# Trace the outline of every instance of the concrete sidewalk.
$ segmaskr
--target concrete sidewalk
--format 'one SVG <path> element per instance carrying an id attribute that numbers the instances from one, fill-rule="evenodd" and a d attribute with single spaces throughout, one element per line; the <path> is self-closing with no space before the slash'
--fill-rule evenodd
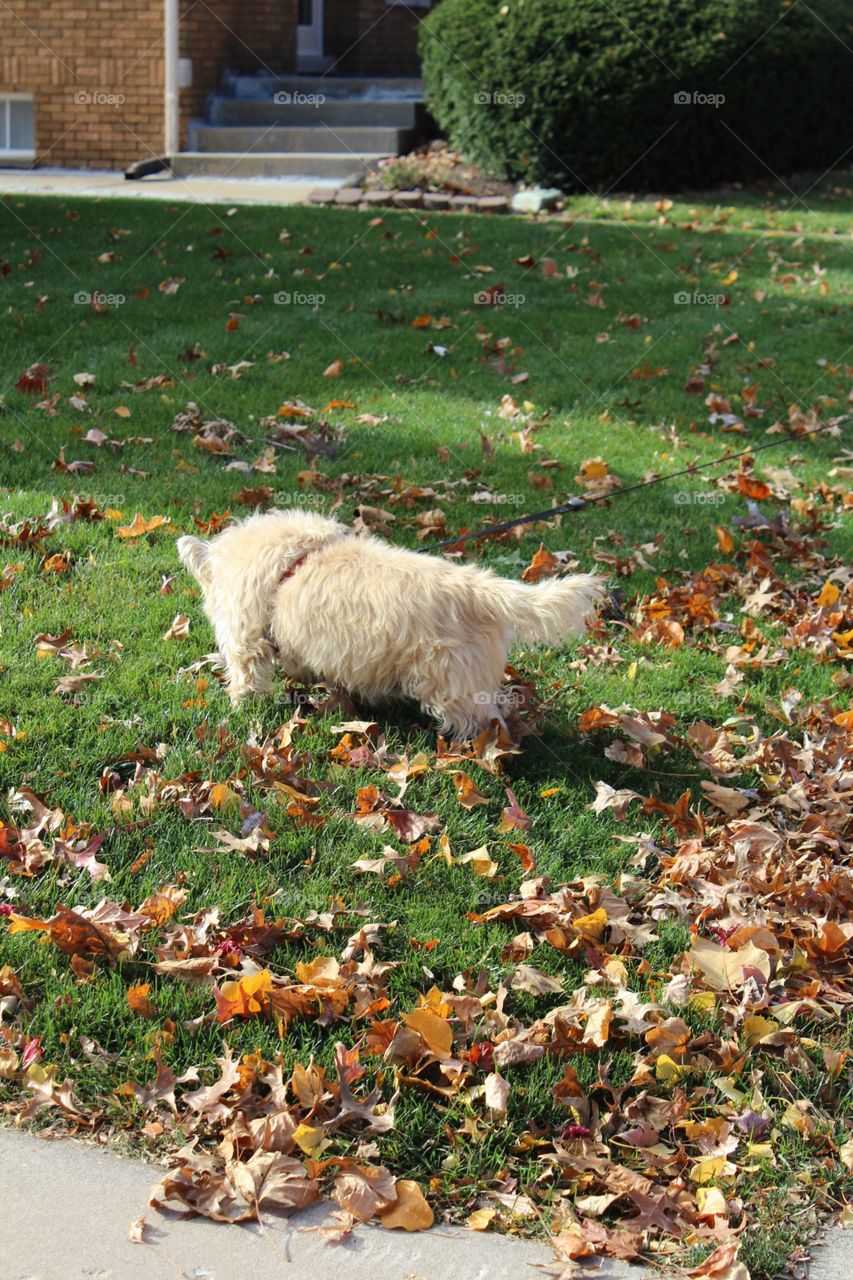
<path id="1" fill-rule="evenodd" d="M 242 178 L 210 175 L 177 179 L 166 173 L 135 181 L 127 181 L 121 171 L 66 170 L 45 168 L 22 170 L 0 168 L 0 195 L 19 194 L 57 195 L 70 197 L 85 196 L 101 196 L 209 203 L 286 205 L 303 203 L 314 188 L 326 186 L 333 188 L 341 186 L 341 180 L 306 177 L 280 178 Z"/>
<path id="2" fill-rule="evenodd" d="M 553 1252 L 546 1246 L 458 1228 L 436 1227 L 425 1233 L 388 1232 L 377 1226 L 359 1226 L 348 1244 L 332 1247 L 310 1229 L 328 1221 L 328 1210 L 320 1205 L 290 1220 L 267 1214 L 265 1231 L 255 1224 L 234 1226 L 164 1215 L 146 1206 L 159 1169 L 71 1140 L 46 1140 L 16 1130 L 0 1129 L 0 1280 L 258 1280 L 342 1280 L 454 1280 L 533 1280 L 542 1275 L 535 1265 L 553 1262 Z M 817 1252 L 809 1280 L 841 1280 L 853 1274 L 853 1233 L 833 1230 Z M 607 1261 L 588 1272 L 597 1280 L 665 1280 L 664 1273 Z M 147 1244 L 132 1244 L 127 1237 L 130 1225 L 145 1214 Z"/>

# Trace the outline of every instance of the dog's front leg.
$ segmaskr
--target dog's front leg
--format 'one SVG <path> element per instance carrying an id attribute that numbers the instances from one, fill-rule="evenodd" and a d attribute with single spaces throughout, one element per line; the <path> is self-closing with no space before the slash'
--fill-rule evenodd
<path id="1" fill-rule="evenodd" d="M 243 636 L 239 644 L 235 644 L 233 639 L 220 638 L 218 646 L 226 675 L 227 690 L 232 705 L 236 706 L 249 695 L 269 692 L 272 688 L 272 676 L 276 655 L 274 647 L 266 636 L 260 635 L 253 637 Z"/>

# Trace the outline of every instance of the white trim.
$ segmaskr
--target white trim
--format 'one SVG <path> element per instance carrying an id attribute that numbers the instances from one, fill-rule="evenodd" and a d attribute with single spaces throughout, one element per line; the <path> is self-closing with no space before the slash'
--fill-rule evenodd
<path id="1" fill-rule="evenodd" d="M 304 56 L 321 56 L 324 51 L 324 7 L 323 0 L 312 0 L 312 21 L 310 25 L 297 25 L 297 57 Z"/>
<path id="2" fill-rule="evenodd" d="M 170 158 L 180 151 L 179 54 L 179 21 L 178 0 L 164 0 L 164 146 L 166 158 Z"/>
<path id="3" fill-rule="evenodd" d="M 7 109 L 3 110 L 5 104 L 14 101 L 24 101 L 31 104 L 32 112 L 33 142 L 35 126 L 35 99 L 32 93 L 14 91 L 10 92 L 0 92 L 0 158 L 34 161 L 35 157 L 34 147 L 16 148 L 11 147 L 11 112 Z"/>

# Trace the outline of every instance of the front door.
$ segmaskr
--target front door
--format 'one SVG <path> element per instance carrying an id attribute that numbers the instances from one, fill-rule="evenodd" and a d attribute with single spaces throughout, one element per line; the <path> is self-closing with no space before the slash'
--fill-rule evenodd
<path id="1" fill-rule="evenodd" d="M 320 56 L 323 52 L 323 0 L 299 0 L 298 11 L 298 31 L 297 52 L 300 59 Z"/>

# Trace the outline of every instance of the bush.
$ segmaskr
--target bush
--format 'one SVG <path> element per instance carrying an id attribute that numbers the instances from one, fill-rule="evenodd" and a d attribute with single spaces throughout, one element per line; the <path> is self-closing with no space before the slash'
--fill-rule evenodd
<path id="1" fill-rule="evenodd" d="M 420 26 L 422 68 L 432 114 L 453 143 L 468 159 L 501 177 L 554 184 L 565 190 L 671 187 L 786 174 L 798 169 L 817 170 L 840 163 L 850 142 L 848 125 L 853 115 L 853 83 L 848 46 L 853 42 L 853 16 L 849 0 L 809 0 L 809 8 L 794 0 L 620 0 L 611 4 L 586 0 L 443 0 Z"/>

